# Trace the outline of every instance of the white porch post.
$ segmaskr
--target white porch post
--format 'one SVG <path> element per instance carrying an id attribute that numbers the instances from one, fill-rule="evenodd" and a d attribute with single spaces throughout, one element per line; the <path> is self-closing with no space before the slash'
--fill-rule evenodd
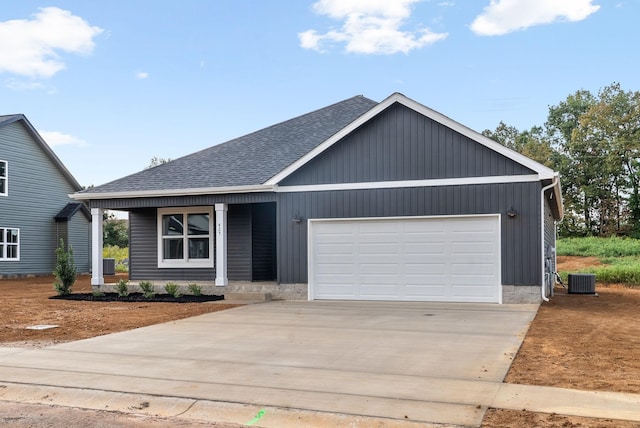
<path id="1" fill-rule="evenodd" d="M 224 286 L 228 285 L 227 270 L 227 214 L 228 208 L 226 203 L 215 204 L 216 231 L 215 229 L 216 242 L 216 273 L 215 286 Z"/>
<path id="2" fill-rule="evenodd" d="M 103 209 L 97 208 L 91 208 L 92 224 L 91 228 L 92 232 L 92 250 L 91 254 L 92 260 L 92 271 L 91 286 L 99 286 L 104 285 L 103 268 Z"/>

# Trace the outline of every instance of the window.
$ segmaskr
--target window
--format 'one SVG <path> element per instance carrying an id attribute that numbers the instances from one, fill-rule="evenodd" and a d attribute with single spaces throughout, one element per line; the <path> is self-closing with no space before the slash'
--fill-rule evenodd
<path id="1" fill-rule="evenodd" d="M 0 261 L 19 261 L 19 229 L 13 228 L 4 228 L 0 227 Z"/>
<path id="2" fill-rule="evenodd" d="M 186 268 L 213 267 L 213 207 L 191 207 L 187 208 L 158 209 L 158 267 L 179 267 Z"/>
<path id="3" fill-rule="evenodd" d="M 0 160 L 0 196 L 7 196 L 8 194 L 8 163 L 9 162 Z"/>

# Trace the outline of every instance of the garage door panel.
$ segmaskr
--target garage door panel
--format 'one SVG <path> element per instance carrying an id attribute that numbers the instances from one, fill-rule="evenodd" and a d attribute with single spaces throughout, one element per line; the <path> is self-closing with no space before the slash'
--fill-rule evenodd
<path id="1" fill-rule="evenodd" d="M 417 254 L 421 256 L 426 255 L 439 255 L 443 254 L 445 250 L 445 246 L 444 242 L 405 242 L 404 247 L 404 254 Z"/>
<path id="2" fill-rule="evenodd" d="M 343 263 L 323 263 L 319 265 L 317 272 L 318 275 L 328 275 L 326 276 L 335 275 L 340 275 L 349 274 L 353 275 L 355 271 L 353 264 Z"/>
<path id="3" fill-rule="evenodd" d="M 499 224 L 497 216 L 461 217 L 386 219 L 349 219 L 334 221 L 312 221 L 310 229 L 310 285 L 313 289 L 311 296 L 321 299 L 355 299 L 498 302 L 500 290 L 500 265 Z"/>
<path id="4" fill-rule="evenodd" d="M 394 263 L 385 263 L 381 262 L 379 263 L 362 263 L 358 265 L 361 276 L 370 275 L 399 275 L 399 268 L 398 264 Z"/>
<path id="5" fill-rule="evenodd" d="M 491 286 L 461 285 L 454 285 L 452 288 L 454 298 L 455 297 L 485 298 L 491 297 L 493 293 L 493 289 Z"/>

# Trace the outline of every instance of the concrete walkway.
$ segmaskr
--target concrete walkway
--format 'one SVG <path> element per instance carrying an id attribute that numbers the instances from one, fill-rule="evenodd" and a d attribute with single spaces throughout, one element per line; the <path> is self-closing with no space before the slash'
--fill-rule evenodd
<path id="1" fill-rule="evenodd" d="M 640 395 L 587 392 L 501 383 L 537 309 L 537 305 L 501 305 L 370 302 L 276 302 L 242 307 L 160 325 L 39 349 L 0 348 L 0 400 L 42 402 L 85 408 L 114 410 L 246 424 L 252 421 L 255 426 L 366 426 L 375 423 L 383 427 L 434 424 L 480 426 L 485 410 L 489 407 L 640 421 Z"/>

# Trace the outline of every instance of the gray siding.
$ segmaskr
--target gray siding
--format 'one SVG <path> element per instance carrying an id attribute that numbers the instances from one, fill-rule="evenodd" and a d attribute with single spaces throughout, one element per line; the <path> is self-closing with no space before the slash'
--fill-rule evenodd
<path id="1" fill-rule="evenodd" d="M 85 273 L 90 272 L 91 257 L 90 254 L 90 223 L 84 215 L 78 212 L 68 222 L 67 241 L 72 247 L 74 251 L 74 257 L 76 268 L 79 273 Z"/>
<path id="2" fill-rule="evenodd" d="M 211 281 L 215 279 L 215 268 L 167 269 L 157 267 L 157 224 L 156 209 L 134 210 L 129 213 L 130 229 L 130 240 L 129 249 L 130 255 L 129 276 L 131 280 L 138 281 L 142 280 Z"/>
<path id="3" fill-rule="evenodd" d="M 404 106 L 394 104 L 373 120 L 367 123 L 314 159 L 283 181 L 280 185 L 295 185 L 430 179 L 532 174 L 531 170 L 496 152 Z"/>
<path id="4" fill-rule="evenodd" d="M 157 213 L 155 208 L 134 210 L 129 213 L 130 230 L 129 249 L 130 256 L 129 277 L 136 281 L 145 280 L 214 281 L 216 273 L 215 268 L 181 269 L 174 269 L 158 268 Z M 251 281 L 251 205 L 229 205 L 229 210 L 227 214 L 227 275 L 230 280 L 239 281 Z M 215 241 L 214 243 L 214 258 L 215 256 Z"/>
<path id="5" fill-rule="evenodd" d="M 501 213 L 502 283 L 506 285 L 540 285 L 540 252 L 541 226 L 539 221 L 540 205 L 540 183 L 526 183 L 416 188 L 290 193 L 279 193 L 278 220 L 277 226 L 278 238 L 279 282 L 284 283 L 307 283 L 307 218 L 321 218 L 456 215 Z M 515 218 L 509 218 L 505 213 L 512 208 L 519 212 Z M 305 221 L 297 223 L 291 221 L 294 216 L 301 216 Z"/>
<path id="6" fill-rule="evenodd" d="M 20 229 L 20 262 L 0 261 L 0 275 L 25 274 L 47 274 L 53 271 L 55 260 L 55 249 L 57 245 L 57 230 L 54 218 L 66 204 L 73 201 L 67 195 L 77 191 L 27 131 L 21 120 L 0 127 L 0 159 L 8 161 L 9 167 L 9 196 L 5 197 L 0 196 L 0 226 Z"/>
<path id="7" fill-rule="evenodd" d="M 73 249 L 76 268 L 78 273 L 87 273 L 91 271 L 90 265 L 91 261 L 90 256 L 90 223 L 86 217 L 79 212 L 68 221 L 62 221 L 56 222 L 56 242 L 60 243 L 60 238 L 64 241 L 66 249 L 70 245 Z"/>

